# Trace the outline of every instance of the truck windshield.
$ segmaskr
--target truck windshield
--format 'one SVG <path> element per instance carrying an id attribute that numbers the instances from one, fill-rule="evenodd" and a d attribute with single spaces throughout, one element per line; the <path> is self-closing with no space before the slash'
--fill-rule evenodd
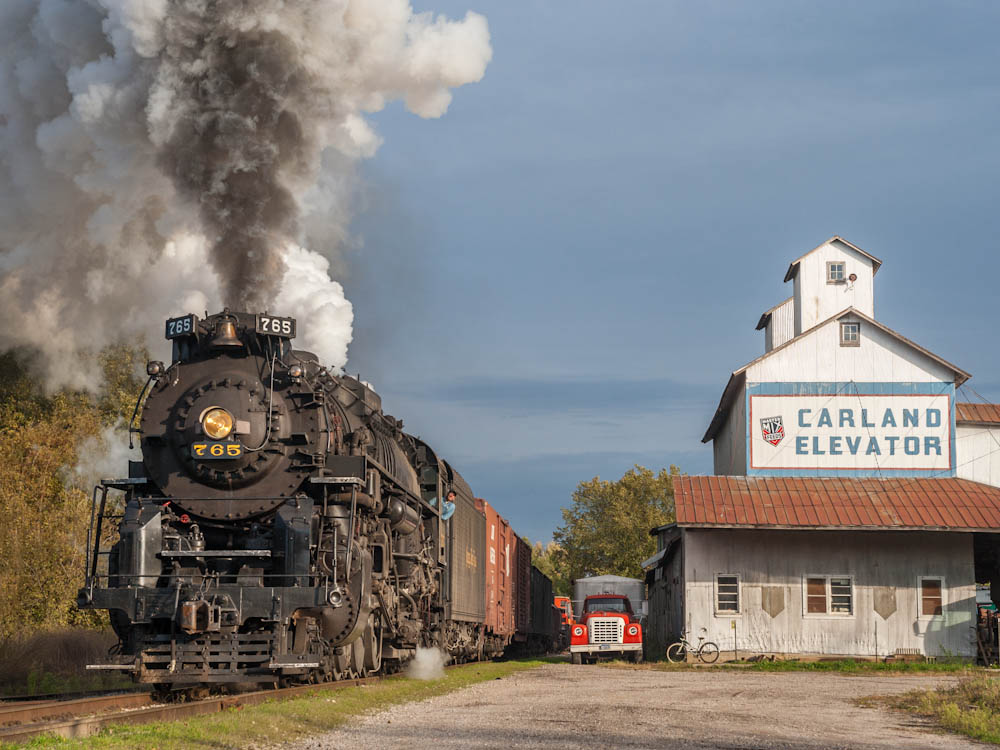
<path id="1" fill-rule="evenodd" d="M 591 599 L 586 599 L 584 612 L 606 611 L 615 612 L 627 612 L 626 604 L 626 600 L 618 598 L 595 598 Z"/>

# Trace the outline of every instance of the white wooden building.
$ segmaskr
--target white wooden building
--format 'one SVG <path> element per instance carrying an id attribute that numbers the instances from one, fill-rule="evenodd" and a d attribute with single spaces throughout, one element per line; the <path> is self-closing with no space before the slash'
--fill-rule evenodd
<path id="1" fill-rule="evenodd" d="M 683 632 L 717 641 L 724 652 L 884 656 L 901 649 L 974 656 L 975 584 L 1000 578 L 995 532 L 1000 532 L 1000 407 L 956 402 L 956 391 L 972 376 L 875 319 L 874 282 L 882 261 L 836 235 L 791 263 L 784 280 L 792 283 L 792 296 L 760 316 L 756 329 L 764 331 L 764 355 L 732 372 L 703 440 L 713 442 L 715 477 L 687 477 L 675 483 L 677 523 L 656 530 L 659 552 L 644 564 L 650 589 L 650 622 L 647 632 L 653 654 Z"/>

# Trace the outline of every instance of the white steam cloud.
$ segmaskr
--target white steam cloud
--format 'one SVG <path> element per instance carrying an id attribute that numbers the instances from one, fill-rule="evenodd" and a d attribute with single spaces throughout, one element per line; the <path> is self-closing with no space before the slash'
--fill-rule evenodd
<path id="1" fill-rule="evenodd" d="M 301 341 L 334 368 L 345 365 L 354 313 L 339 284 L 330 278 L 330 264 L 346 241 L 357 160 L 373 155 L 380 140 L 364 117 L 397 98 L 420 117 L 440 117 L 450 104 L 452 88 L 481 79 L 492 54 L 486 19 L 470 11 L 461 22 L 413 12 L 407 0 L 3 0 L 0 9 L 0 347 L 26 344 L 41 348 L 49 385 L 92 386 L 95 379 L 77 355 L 119 338 L 146 335 L 155 343 L 168 316 L 229 306 L 301 317 Z"/>
<path id="2" fill-rule="evenodd" d="M 415 655 L 410 661 L 407 667 L 406 675 L 412 679 L 425 680 L 439 679 L 445 677 L 444 666 L 448 659 L 447 653 L 438 648 L 426 648 L 417 646 Z"/>

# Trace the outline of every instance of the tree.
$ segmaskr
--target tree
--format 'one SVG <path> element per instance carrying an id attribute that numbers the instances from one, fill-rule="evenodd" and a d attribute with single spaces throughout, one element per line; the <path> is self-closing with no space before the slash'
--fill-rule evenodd
<path id="1" fill-rule="evenodd" d="M 571 582 L 562 566 L 561 548 L 555 542 L 551 541 L 546 545 L 539 541 L 532 543 L 528 537 L 523 537 L 523 541 L 532 549 L 532 564 L 548 577 L 552 582 L 554 595 L 570 596 Z"/>
<path id="2" fill-rule="evenodd" d="M 674 520 L 673 478 L 681 473 L 675 465 L 656 473 L 637 464 L 617 481 L 605 481 L 597 477 L 579 484 L 573 495 L 573 506 L 561 509 L 564 523 L 555 533 L 557 567 L 569 582 L 581 577 L 596 575 L 618 575 L 642 579 L 641 562 L 655 553 L 656 541 L 649 533 L 652 528 Z"/>
<path id="3" fill-rule="evenodd" d="M 0 640 L 30 631 L 72 625 L 103 626 L 107 620 L 95 612 L 80 612 L 75 605 L 76 592 L 83 580 L 87 533 L 90 517 L 90 492 L 75 472 L 84 445 L 105 445 L 114 424 L 124 429 L 143 381 L 136 370 L 144 352 L 135 346 L 112 346 L 99 354 L 103 377 L 94 394 L 65 390 L 52 394 L 45 393 L 33 371 L 31 352 L 11 351 L 0 354 L 0 467 L 0 513 L 5 521 L 0 526 Z"/>

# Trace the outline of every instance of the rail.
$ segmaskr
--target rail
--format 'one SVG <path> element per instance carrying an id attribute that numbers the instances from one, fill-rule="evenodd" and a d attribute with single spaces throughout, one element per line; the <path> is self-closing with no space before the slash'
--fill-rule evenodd
<path id="1" fill-rule="evenodd" d="M 148 723 L 155 721 L 174 720 L 215 713 L 237 707 L 258 704 L 268 700 L 285 699 L 312 692 L 344 689 L 374 683 L 384 678 L 379 676 L 373 676 L 253 692 L 240 695 L 220 696 L 178 704 L 155 704 L 150 693 L 135 693 L 108 695 L 65 701 L 56 700 L 42 701 L 35 704 L 0 705 L 0 743 L 19 743 L 47 734 L 68 738 L 86 737 L 111 725 Z"/>

